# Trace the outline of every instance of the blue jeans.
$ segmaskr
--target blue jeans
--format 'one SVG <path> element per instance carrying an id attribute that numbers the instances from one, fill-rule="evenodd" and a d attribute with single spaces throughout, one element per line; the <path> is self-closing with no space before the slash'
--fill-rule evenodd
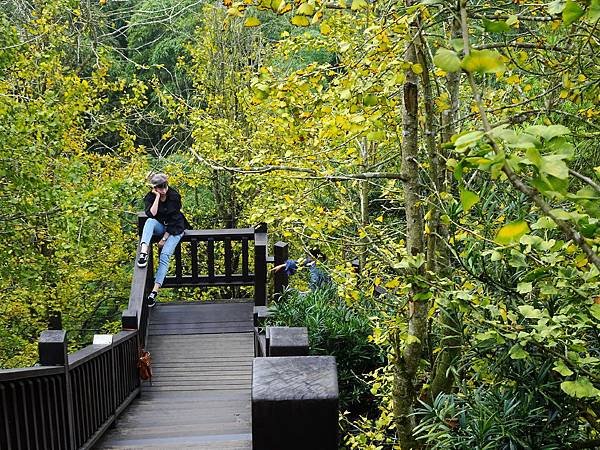
<path id="1" fill-rule="evenodd" d="M 155 274 L 155 283 L 156 283 L 162 286 L 165 277 L 167 273 L 170 259 L 184 233 L 177 235 L 170 235 L 162 248 L 159 258 L 159 263 L 158 268 Z M 142 234 L 141 243 L 145 243 L 149 245 L 153 235 L 156 236 L 162 236 L 165 232 L 165 226 L 155 219 L 152 218 L 148 218 L 145 223 Z"/>

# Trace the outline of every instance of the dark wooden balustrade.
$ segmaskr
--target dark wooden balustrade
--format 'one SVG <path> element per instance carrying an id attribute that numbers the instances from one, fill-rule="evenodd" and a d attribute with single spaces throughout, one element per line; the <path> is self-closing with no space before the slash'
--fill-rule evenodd
<path id="1" fill-rule="evenodd" d="M 181 240 L 172 258 L 174 275 L 166 277 L 163 287 L 249 286 L 254 286 L 254 272 L 250 270 L 250 253 L 255 251 L 254 245 L 255 229 L 250 229 L 224 230 L 199 230 L 187 231 Z M 235 267 L 236 259 L 242 259 L 238 263 L 239 268 Z M 236 251 L 238 258 L 234 258 L 234 246 Z"/>
<path id="2" fill-rule="evenodd" d="M 44 332 L 40 340 L 40 361 L 44 366 L 31 368 L 0 371 L 0 449 L 36 449 L 40 450 L 90 448 L 138 393 L 140 384 L 136 367 L 138 350 L 137 331 L 124 331 L 114 336 L 111 344 L 89 346 L 68 356 L 66 352 L 66 333 L 61 330 Z"/>
<path id="3" fill-rule="evenodd" d="M 91 448 L 140 392 L 140 383 L 137 365 L 140 349 L 145 346 L 148 329 L 149 312 L 145 299 L 152 288 L 154 271 L 151 244 L 148 268 L 139 268 L 135 264 L 128 306 L 122 315 L 123 331 L 111 337 L 113 343 L 90 345 L 68 356 L 65 330 L 44 331 L 39 342 L 40 366 L 23 369 L 0 370 L 0 450 L 70 450 Z M 188 230 L 174 256 L 174 275 L 167 277 L 164 287 L 203 286 L 253 286 L 255 305 L 265 306 L 267 297 L 267 264 L 275 261 L 267 256 L 267 230 L 265 224 L 254 228 L 217 230 Z M 283 244 L 284 248 L 278 249 L 275 260 L 280 261 L 287 256 L 287 247 Z M 276 277 L 279 289 L 283 289 L 287 281 L 280 273 Z M 140 217 L 139 226 L 143 226 L 144 217 Z"/>
<path id="4" fill-rule="evenodd" d="M 170 275 L 166 277 L 162 287 L 167 288 L 181 287 L 244 286 L 253 286 L 255 305 L 266 305 L 267 291 L 267 247 L 268 241 L 266 224 L 261 224 L 253 228 L 208 230 L 187 230 L 182 238 L 171 259 Z M 155 238 L 150 246 L 147 274 L 151 277 L 155 269 L 153 253 L 159 249 L 153 245 L 159 239 Z M 147 217 L 141 212 L 138 216 L 138 232 L 140 236 Z M 152 284 L 145 284 L 147 293 Z"/>

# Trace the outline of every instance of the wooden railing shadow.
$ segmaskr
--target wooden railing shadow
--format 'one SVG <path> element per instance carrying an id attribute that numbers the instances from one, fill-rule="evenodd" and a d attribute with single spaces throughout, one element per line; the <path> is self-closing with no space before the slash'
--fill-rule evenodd
<path id="1" fill-rule="evenodd" d="M 145 269 L 135 265 L 127 309 L 122 314 L 122 331 L 115 335 L 98 335 L 94 337 L 94 343 L 72 354 L 67 355 L 67 333 L 63 330 L 49 330 L 42 332 L 39 342 L 39 366 L 22 369 L 0 370 L 0 450 L 43 449 L 90 449 L 141 391 L 137 364 L 140 352 L 145 345 L 148 333 L 149 311 L 145 300 L 153 285 L 153 266 L 151 262 Z M 267 293 L 267 264 L 280 260 L 267 255 L 267 225 L 260 225 L 254 228 L 217 230 L 193 230 L 186 233 L 174 256 L 175 275 L 167 278 L 163 287 L 204 286 L 254 286 L 254 305 L 266 307 Z M 140 233 L 145 217 L 141 214 L 138 222 Z M 187 268 L 183 248 L 189 248 Z M 239 255 L 234 254 L 234 245 L 239 246 Z M 222 252 L 215 250 L 217 246 L 222 246 Z M 151 244 L 150 252 L 156 251 Z M 281 275 L 277 279 L 281 285 Z"/>

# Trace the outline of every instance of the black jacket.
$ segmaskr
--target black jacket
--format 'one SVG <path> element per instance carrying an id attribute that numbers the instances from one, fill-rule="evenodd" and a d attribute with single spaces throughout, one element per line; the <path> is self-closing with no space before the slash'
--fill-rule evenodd
<path id="1" fill-rule="evenodd" d="M 189 223 L 181 211 L 182 204 L 180 194 L 173 188 L 169 186 L 166 196 L 166 200 L 163 202 L 159 202 L 158 210 L 155 216 L 149 211 L 154 202 L 156 195 L 150 191 L 144 198 L 145 210 L 146 215 L 150 218 L 154 218 L 164 225 L 165 225 L 167 232 L 171 235 L 177 235 L 183 233 L 185 229 L 190 229 L 190 225 Z"/>

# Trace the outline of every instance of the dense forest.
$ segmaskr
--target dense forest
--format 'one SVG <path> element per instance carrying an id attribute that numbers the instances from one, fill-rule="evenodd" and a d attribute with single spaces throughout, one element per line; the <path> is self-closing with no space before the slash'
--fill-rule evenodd
<path id="1" fill-rule="evenodd" d="M 212 3 L 200 0 L 0 0 L 0 293 L 0 368 L 25 367 L 36 364 L 38 336 L 58 312 L 74 349 L 87 344 L 94 333 L 117 331 L 128 296 L 136 244 L 137 216 L 150 172 L 165 171 L 184 197 L 184 211 L 195 228 L 243 227 L 266 221 L 274 239 L 287 241 L 295 258 L 316 245 L 328 256 L 324 265 L 333 285 L 303 296 L 307 280 L 302 273 L 292 278 L 292 288 L 274 307 L 277 323 L 309 326 L 312 351 L 336 356 L 340 378 L 342 446 L 349 449 L 600 449 L 600 0 L 485 1 L 481 0 L 249 0 Z"/>

